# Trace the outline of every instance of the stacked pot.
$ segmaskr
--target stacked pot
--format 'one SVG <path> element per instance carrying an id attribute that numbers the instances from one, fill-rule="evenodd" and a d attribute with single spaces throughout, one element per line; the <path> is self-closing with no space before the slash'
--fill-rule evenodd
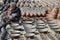
<path id="1" fill-rule="evenodd" d="M 34 24 L 33 20 L 31 19 L 33 18 L 29 18 L 25 20 L 24 19 L 23 24 L 24 28 L 26 32 L 25 36 L 28 38 L 27 40 L 30 38 L 31 40 L 33 39 L 36 40 L 34 38 L 35 34 L 39 33 L 38 32 L 35 25 Z"/>
<path id="2" fill-rule="evenodd" d="M 37 23 L 37 27 L 38 31 L 44 33 L 44 32 L 48 32 L 48 30 L 46 29 L 44 21 L 40 20 L 38 20 Z"/>
<path id="3" fill-rule="evenodd" d="M 49 19 L 48 18 L 47 22 L 51 29 L 55 31 L 56 32 L 60 32 L 60 28 L 53 20 Z"/>

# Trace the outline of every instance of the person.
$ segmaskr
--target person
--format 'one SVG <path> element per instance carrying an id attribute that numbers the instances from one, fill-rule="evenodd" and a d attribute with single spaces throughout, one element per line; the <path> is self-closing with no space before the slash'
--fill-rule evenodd
<path id="1" fill-rule="evenodd" d="M 10 5 L 9 11 L 11 12 L 8 16 L 10 20 L 14 22 L 15 21 L 15 22 L 18 21 L 19 21 L 21 15 L 21 11 L 16 5 L 13 1 Z M 14 20 L 14 19 L 15 19 L 15 20 Z"/>
<path id="2" fill-rule="evenodd" d="M 17 24 L 19 28 L 19 25 L 20 27 L 19 22 L 21 15 L 21 11 L 16 5 L 16 3 L 12 2 L 11 1 L 10 6 L 6 13 L 6 18 L 5 16 L 4 22 L 7 22 L 5 23 L 9 22 L 11 27 L 13 27 L 15 26 L 16 28 Z M 10 35 L 12 36 L 12 33 L 10 31 L 11 34 Z M 16 33 L 19 35 L 21 34 Z M 13 34 L 17 35 L 14 33 L 13 33 Z M 15 30 L 14 28 L 12 29 Z M 19 31 L 21 30 L 16 30 Z M 12 30 L 12 32 L 13 32 L 13 31 Z M 15 37 L 15 36 L 14 35 L 14 37 Z"/>

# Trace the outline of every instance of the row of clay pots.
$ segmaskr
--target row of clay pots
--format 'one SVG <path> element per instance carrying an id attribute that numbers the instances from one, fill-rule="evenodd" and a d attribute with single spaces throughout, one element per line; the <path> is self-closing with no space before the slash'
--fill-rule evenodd
<path id="1" fill-rule="evenodd" d="M 56 6 L 55 9 L 54 7 L 52 11 L 49 11 L 47 10 L 43 12 L 42 10 L 43 13 L 31 13 L 25 12 L 21 12 L 21 16 L 24 17 L 46 17 L 47 16 L 47 17 L 49 16 L 53 17 L 51 18 L 56 18 L 60 19 L 60 11 L 59 7 Z M 48 14 L 50 14 L 48 16 L 47 15 Z M 44 14 L 44 12 L 45 12 L 45 13 Z"/>
<path id="2" fill-rule="evenodd" d="M 28 13 L 21 13 L 21 16 L 24 17 L 45 17 L 47 15 L 45 14 L 41 14 L 39 13 L 40 14 L 35 13 L 37 14 L 34 14 L 30 13 L 32 14 Z"/>
<path id="3" fill-rule="evenodd" d="M 38 7 L 36 6 L 40 7 L 41 5 L 44 6 L 50 7 L 53 8 L 53 6 L 58 5 L 60 4 L 59 1 L 53 0 L 55 1 L 50 1 L 46 0 L 45 2 L 45 0 L 39 1 L 28 1 L 27 3 L 27 0 L 25 1 L 21 1 L 22 4 L 20 5 L 27 5 L 29 2 L 29 6 L 33 7 L 34 6 Z"/>

